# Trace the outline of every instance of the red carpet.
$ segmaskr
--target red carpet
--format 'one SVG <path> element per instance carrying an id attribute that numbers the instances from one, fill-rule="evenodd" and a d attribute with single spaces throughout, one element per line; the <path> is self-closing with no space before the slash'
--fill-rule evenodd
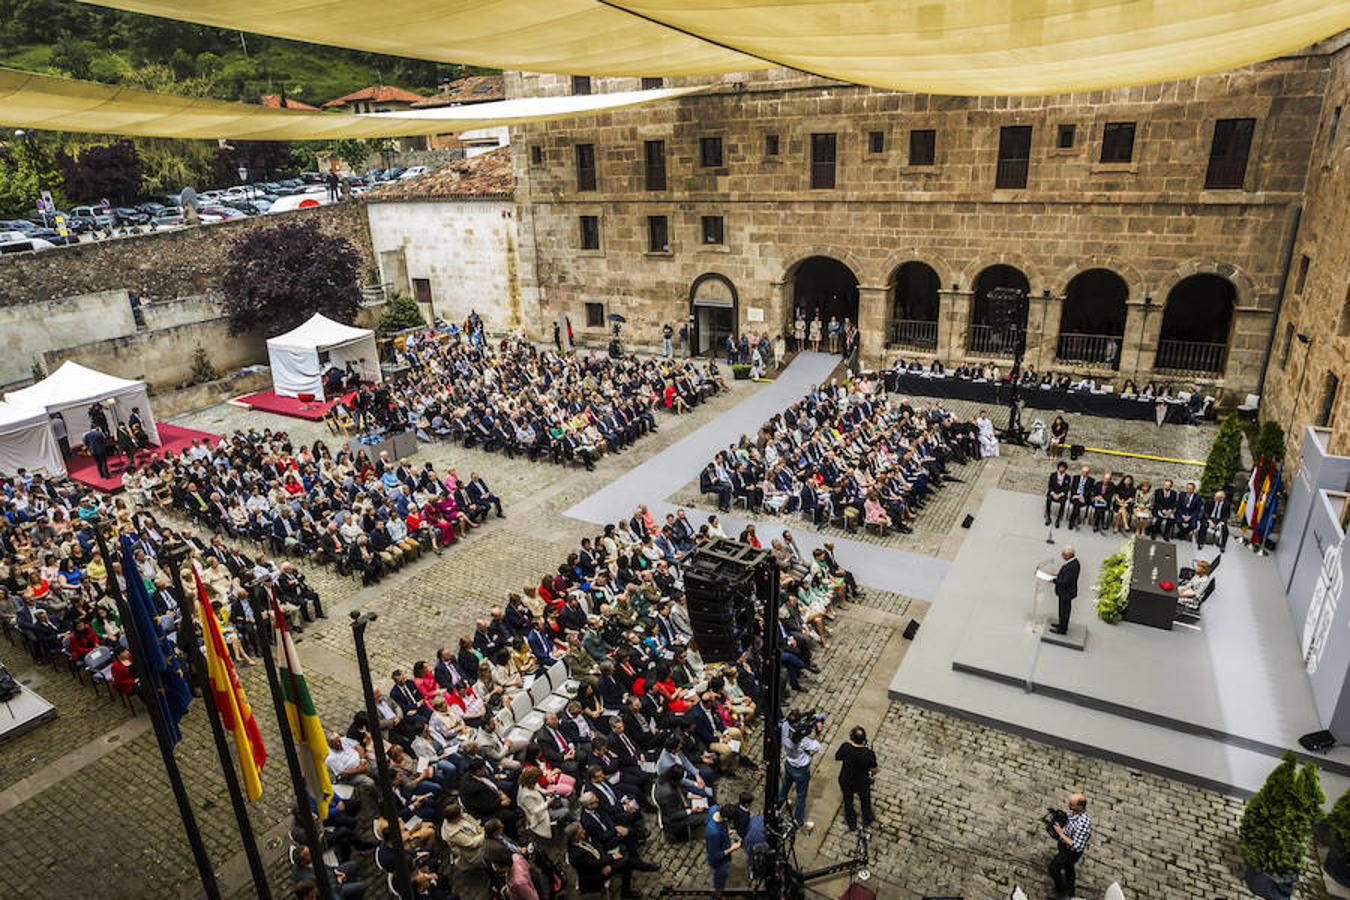
<path id="1" fill-rule="evenodd" d="M 99 476 L 94 460 L 80 448 L 66 462 L 68 475 L 73 479 L 98 490 L 111 493 L 122 490 L 121 477 L 126 465 L 126 456 L 119 454 L 109 459 L 108 466 L 112 477 L 106 479 Z M 138 466 L 161 457 L 167 452 L 180 453 L 191 445 L 194 440 L 207 439 L 213 447 L 222 436 L 160 422 L 156 424 L 162 444 L 141 452 L 137 458 Z"/>
<path id="2" fill-rule="evenodd" d="M 354 393 L 345 394 L 327 401 L 314 400 L 306 402 L 290 397 L 280 396 L 272 388 L 265 391 L 237 398 L 237 402 L 245 404 L 251 408 L 312 421 L 322 420 L 332 406 L 343 400 L 349 401 Z"/>

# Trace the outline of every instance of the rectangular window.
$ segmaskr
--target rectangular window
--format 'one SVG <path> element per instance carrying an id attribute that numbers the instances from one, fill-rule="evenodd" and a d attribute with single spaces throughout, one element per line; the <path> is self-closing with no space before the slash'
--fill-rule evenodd
<path id="1" fill-rule="evenodd" d="M 909 145 L 909 166 L 931 166 L 935 164 L 935 129 L 917 129 L 910 132 Z"/>
<path id="2" fill-rule="evenodd" d="M 723 163 L 723 148 L 722 137 L 702 137 L 700 141 L 700 165 L 704 167 L 721 167 Z"/>
<path id="3" fill-rule="evenodd" d="M 664 191 L 666 186 L 665 148 L 662 140 L 649 140 L 644 143 L 644 173 L 645 189 L 649 191 Z"/>
<path id="4" fill-rule="evenodd" d="M 1339 324 L 1339 335 L 1342 337 L 1350 337 L 1350 288 L 1347 288 L 1346 296 L 1343 302 L 1343 307 Z"/>
<path id="5" fill-rule="evenodd" d="M 1287 323 L 1284 334 L 1279 366 L 1281 370 L 1284 370 L 1289 359 L 1295 332 L 1295 326 L 1291 323 Z"/>
<path id="6" fill-rule="evenodd" d="M 1062 149 L 1071 149 L 1074 145 L 1076 130 L 1075 124 L 1061 124 L 1058 127 L 1057 148 Z"/>
<path id="7" fill-rule="evenodd" d="M 834 189 L 836 182 L 836 170 L 837 148 L 836 133 L 813 133 L 811 137 L 811 154 L 810 185 L 811 189 Z"/>
<path id="8" fill-rule="evenodd" d="M 701 220 L 702 224 L 702 243 L 709 245 L 721 245 L 724 241 L 724 221 L 722 216 L 702 216 Z"/>
<path id="9" fill-rule="evenodd" d="M 1221 119 L 1216 121 L 1205 183 L 1206 189 L 1242 189 L 1254 130 L 1255 120 L 1251 118 Z"/>
<path id="10" fill-rule="evenodd" d="M 576 158 L 577 191 L 590 191 L 595 190 L 597 184 L 595 158 L 595 149 L 593 144 L 579 144 L 575 146 Z"/>
<path id="11" fill-rule="evenodd" d="M 1326 373 L 1324 381 L 1320 410 L 1315 424 L 1319 427 L 1330 427 L 1334 417 L 1339 387 L 1339 377 L 1332 373 Z"/>
<path id="12" fill-rule="evenodd" d="M 1332 117 L 1328 131 L 1328 141 L 1327 148 L 1329 152 L 1334 152 L 1342 111 L 1342 106 L 1336 106 L 1333 111 Z"/>
<path id="13" fill-rule="evenodd" d="M 1025 188 L 1027 184 L 1032 130 L 1032 126 L 1003 126 L 1000 131 L 995 187 L 999 189 L 1016 189 Z"/>
<path id="14" fill-rule="evenodd" d="M 780 145 L 779 136 L 775 134 L 766 134 L 765 139 L 764 152 L 766 156 L 775 156 L 779 155 L 780 149 Z"/>
<path id="15" fill-rule="evenodd" d="M 643 77 L 641 80 L 641 90 L 648 90 L 659 89 L 663 87 L 663 78 L 659 77 Z"/>
<path id="16" fill-rule="evenodd" d="M 885 136 L 883 131 L 871 131 L 868 138 L 869 144 L 869 152 L 875 154 L 884 152 L 885 140 Z"/>
<path id="17" fill-rule="evenodd" d="M 599 217 L 592 215 L 579 216 L 581 249 L 586 250 L 596 250 L 600 249 Z"/>
<path id="18" fill-rule="evenodd" d="M 1306 255 L 1302 255 L 1300 261 L 1294 289 L 1294 294 L 1302 294 L 1304 290 L 1310 266 L 1310 257 Z"/>
<path id="19" fill-rule="evenodd" d="M 1104 125 L 1101 157 L 1100 161 L 1104 163 L 1126 163 L 1131 161 L 1135 136 L 1136 124 L 1132 122 L 1111 122 Z"/>
<path id="20" fill-rule="evenodd" d="M 540 145 L 535 145 L 530 147 L 531 157 L 531 161 L 533 165 L 541 165 L 543 162 L 543 149 Z"/>
<path id="21" fill-rule="evenodd" d="M 600 302 L 585 302 L 586 324 L 586 328 L 603 328 L 605 324 L 605 319 L 604 304 Z"/>
<path id="22" fill-rule="evenodd" d="M 590 95 L 592 92 L 592 85 L 590 76 L 577 76 L 573 75 L 571 79 L 571 87 L 573 95 Z"/>
<path id="23" fill-rule="evenodd" d="M 651 253 L 670 253 L 668 230 L 668 220 L 666 216 L 648 216 L 648 248 Z"/>
<path id="24" fill-rule="evenodd" d="M 413 278 L 412 282 L 415 300 L 419 303 L 432 303 L 432 297 L 431 284 L 429 279 L 419 278 Z"/>

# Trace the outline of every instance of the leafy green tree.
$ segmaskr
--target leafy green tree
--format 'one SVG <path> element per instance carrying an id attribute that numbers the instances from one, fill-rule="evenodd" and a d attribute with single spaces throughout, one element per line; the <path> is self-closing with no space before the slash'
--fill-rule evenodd
<path id="1" fill-rule="evenodd" d="M 1254 452 L 1257 459 L 1273 460 L 1277 466 L 1283 463 L 1285 449 L 1285 432 L 1279 423 L 1273 420 L 1269 420 L 1261 424 L 1255 443 Z"/>
<path id="2" fill-rule="evenodd" d="M 326 150 L 353 171 L 360 171 L 364 169 L 367 160 L 372 152 L 369 141 L 358 139 L 341 139 L 329 142 Z"/>
<path id="3" fill-rule="evenodd" d="M 389 300 L 378 321 L 378 330 L 383 333 L 391 333 L 424 325 L 425 321 L 417 302 L 411 298 L 399 295 L 394 297 Z"/>
<path id="4" fill-rule="evenodd" d="M 43 190 L 51 191 L 57 205 L 64 208 L 66 200 L 61 179 L 48 144 L 39 138 L 29 137 L 15 140 L 5 149 L 0 151 L 0 212 L 7 217 L 21 217 L 35 211 L 37 199 Z"/>
<path id="5" fill-rule="evenodd" d="M 1339 845 L 1343 852 L 1350 852 L 1350 790 L 1346 790 L 1337 800 L 1327 818 L 1327 822 L 1330 833 Z"/>
<path id="6" fill-rule="evenodd" d="M 52 66 L 62 73 L 76 79 L 89 79 L 92 73 L 91 68 L 92 55 L 89 46 L 83 41 L 68 34 L 62 34 L 53 46 L 50 61 Z"/>
<path id="7" fill-rule="evenodd" d="M 1236 413 L 1230 413 L 1221 424 L 1216 434 L 1205 464 L 1200 487 L 1201 494 L 1207 497 L 1218 491 L 1231 486 L 1233 477 L 1241 460 L 1242 436 L 1241 423 Z"/>
<path id="8" fill-rule="evenodd" d="M 1308 858 L 1313 824 L 1324 798 L 1318 782 L 1315 766 L 1309 764 L 1301 771 L 1296 770 L 1296 758 L 1291 751 L 1286 751 L 1283 758 L 1245 808 L 1239 827 L 1239 849 L 1244 861 L 1250 868 L 1280 879 L 1298 876 Z"/>
<path id="9" fill-rule="evenodd" d="M 85 147 L 75 157 L 62 150 L 57 154 L 57 162 L 61 169 L 67 195 L 93 202 L 106 197 L 115 204 L 128 204 L 137 199 L 142 191 L 142 173 L 139 155 L 131 140 L 120 140 L 110 144 Z"/>
<path id="10" fill-rule="evenodd" d="M 253 331 L 270 336 L 289 330 L 319 312 L 338 321 L 351 322 L 359 311 L 361 299 L 358 280 L 363 265 L 360 254 L 346 238 L 324 233 L 313 219 L 283 223 L 273 227 L 248 230 L 237 238 L 227 253 L 227 268 L 219 284 L 232 335 Z"/>

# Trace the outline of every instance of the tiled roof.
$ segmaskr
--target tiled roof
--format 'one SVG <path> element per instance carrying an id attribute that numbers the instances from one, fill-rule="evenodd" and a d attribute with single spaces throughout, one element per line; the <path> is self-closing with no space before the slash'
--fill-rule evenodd
<path id="1" fill-rule="evenodd" d="M 285 100 L 285 108 L 290 109 L 312 111 L 318 111 L 318 107 L 287 97 Z M 260 96 L 260 101 L 263 106 L 273 108 L 281 108 L 281 97 L 276 94 L 265 94 Z"/>
<path id="2" fill-rule="evenodd" d="M 381 85 L 374 85 L 325 102 L 324 107 L 342 106 L 355 101 L 388 102 L 404 102 L 411 103 L 424 99 L 421 95 L 403 89 L 395 86 Z"/>
<path id="3" fill-rule="evenodd" d="M 501 100 L 505 98 L 503 75 L 478 75 L 464 77 L 446 84 L 438 94 L 421 99 L 411 105 L 415 108 L 429 108 L 462 105 Z"/>
<path id="4" fill-rule="evenodd" d="M 510 147 L 498 148 L 466 160 L 457 161 L 415 178 L 393 182 L 368 193 L 365 198 L 374 201 L 394 200 L 435 199 L 508 198 L 513 197 L 514 179 Z"/>

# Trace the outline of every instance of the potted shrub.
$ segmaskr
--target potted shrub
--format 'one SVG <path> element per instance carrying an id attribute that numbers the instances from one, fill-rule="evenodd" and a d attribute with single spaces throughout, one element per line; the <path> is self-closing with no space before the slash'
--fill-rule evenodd
<path id="1" fill-rule="evenodd" d="M 1270 900 L 1289 900 L 1309 853 L 1313 822 L 1319 817 L 1324 797 L 1319 784 L 1316 768 L 1310 764 L 1298 771 L 1294 754 L 1286 750 L 1283 760 L 1271 773 L 1262 787 L 1245 807 L 1239 829 L 1239 850 L 1246 866 L 1245 878 L 1247 886 L 1256 896 Z"/>
<path id="2" fill-rule="evenodd" d="M 1350 790 L 1346 790 L 1336 802 L 1326 820 L 1327 839 L 1329 850 L 1324 866 L 1326 874 L 1341 885 L 1350 887 Z"/>
<path id="3" fill-rule="evenodd" d="M 734 379 L 739 380 L 748 380 L 751 372 L 751 366 L 744 364 L 737 364 L 732 366 L 732 371 Z"/>

